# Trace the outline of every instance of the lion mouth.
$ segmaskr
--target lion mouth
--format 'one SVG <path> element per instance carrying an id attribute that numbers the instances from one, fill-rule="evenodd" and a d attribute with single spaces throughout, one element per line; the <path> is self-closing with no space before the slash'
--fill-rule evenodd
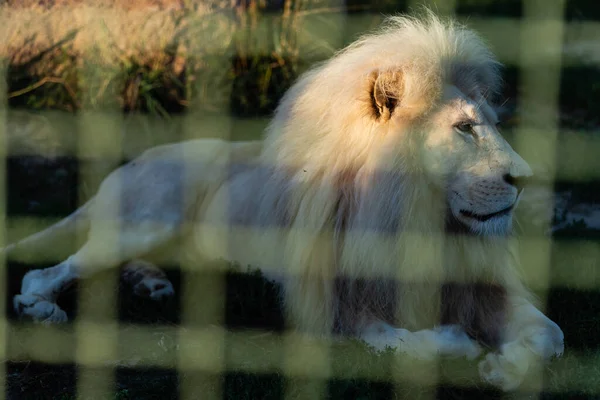
<path id="1" fill-rule="evenodd" d="M 492 218 L 509 214 L 512 210 L 514 208 L 514 204 L 506 208 L 496 212 L 488 214 L 477 214 L 467 210 L 461 210 L 460 213 L 464 216 L 470 218 L 475 219 L 481 222 L 484 222 Z"/>

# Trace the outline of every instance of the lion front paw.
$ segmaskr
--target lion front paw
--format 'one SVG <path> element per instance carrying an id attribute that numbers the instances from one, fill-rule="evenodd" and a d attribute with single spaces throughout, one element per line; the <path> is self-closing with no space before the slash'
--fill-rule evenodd
<path id="1" fill-rule="evenodd" d="M 509 391 L 518 387 L 524 380 L 530 368 L 539 366 L 550 358 L 561 356 L 564 350 L 564 334 L 557 324 L 549 320 L 546 324 L 530 326 L 523 331 L 519 339 L 503 345 L 498 353 L 487 354 L 484 360 L 479 363 L 479 373 L 484 381 L 505 391 Z"/>
<path id="2" fill-rule="evenodd" d="M 38 322 L 46 324 L 62 323 L 67 321 L 67 314 L 55 303 L 50 302 L 39 296 L 27 294 L 22 295 L 16 295 L 13 300 L 13 305 L 16 312 L 20 318 L 32 320 L 34 322 Z"/>
<path id="3" fill-rule="evenodd" d="M 447 325 L 443 326 L 437 327 L 432 331 L 436 336 L 435 340 L 438 348 L 437 353 L 442 356 L 455 357 L 464 357 L 470 360 L 477 358 L 481 353 L 482 350 L 476 341 L 472 340 L 460 326 L 456 325 Z"/>
<path id="4" fill-rule="evenodd" d="M 461 327 L 456 325 L 446 325 L 430 329 L 413 332 L 400 328 L 395 328 L 386 323 L 379 321 L 368 325 L 360 334 L 361 339 L 376 350 L 383 351 L 390 348 L 416 359 L 428 361 L 434 360 L 438 357 L 447 357 L 456 358 L 465 357 L 471 360 L 479 356 L 481 352 L 481 347 L 465 333 Z"/>
<path id="5" fill-rule="evenodd" d="M 507 357 L 505 353 L 489 353 L 478 365 L 479 374 L 484 381 L 491 385 L 499 388 L 505 391 L 509 391 L 518 387 L 522 382 L 529 367 L 529 360 L 523 357 L 519 357 L 515 359 L 511 357 Z M 527 351 L 525 348 L 523 351 Z"/>
<path id="6" fill-rule="evenodd" d="M 548 319 L 543 325 L 534 325 L 525 329 L 522 335 L 524 345 L 528 348 L 535 354 L 544 360 L 548 360 L 554 357 L 561 357 L 564 351 L 564 334 L 558 325 L 553 321 Z"/>

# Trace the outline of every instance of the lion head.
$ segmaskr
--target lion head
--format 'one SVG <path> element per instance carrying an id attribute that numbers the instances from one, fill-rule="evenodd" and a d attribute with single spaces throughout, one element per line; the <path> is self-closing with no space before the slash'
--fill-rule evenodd
<path id="1" fill-rule="evenodd" d="M 445 22 L 429 12 L 425 16 L 416 18 L 402 16 L 389 18 L 380 31 L 362 37 L 327 62 L 304 74 L 282 100 L 267 134 L 263 158 L 296 172 L 295 179 L 299 181 L 328 180 L 335 183 L 336 176 L 347 176 L 350 170 L 358 180 L 379 169 L 410 175 L 433 191 L 443 192 L 447 225 L 455 229 L 480 234 L 505 234 L 511 231 L 512 212 L 521 192 L 523 179 L 531 174 L 530 168 L 500 134 L 493 102 L 500 86 L 499 63 L 477 35 L 454 22 Z"/>
<path id="2" fill-rule="evenodd" d="M 469 96 L 454 83 L 444 84 L 442 99 L 430 114 L 425 126 L 421 149 L 422 164 L 432 182 L 442 186 L 446 193 L 447 204 L 453 221 L 476 233 L 489 234 L 503 234 L 510 231 L 513 211 L 516 205 L 523 186 L 523 179 L 533 174 L 527 163 L 515 152 L 498 131 L 498 117 L 486 99 L 476 94 Z"/>

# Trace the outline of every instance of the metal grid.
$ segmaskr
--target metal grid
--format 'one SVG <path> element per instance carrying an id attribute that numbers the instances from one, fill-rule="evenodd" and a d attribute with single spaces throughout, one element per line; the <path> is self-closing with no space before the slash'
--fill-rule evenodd
<path id="1" fill-rule="evenodd" d="M 221 398 L 218 374 L 227 371 L 241 371 L 254 373 L 281 372 L 286 378 L 295 377 L 286 387 L 285 397 L 325 398 L 327 379 L 345 374 L 333 370 L 330 342 L 310 338 L 291 332 L 263 337 L 255 332 L 227 332 L 223 327 L 224 282 L 217 277 L 205 283 L 185 279 L 180 292 L 182 320 L 181 327 L 120 327 L 116 318 L 115 272 L 113 278 L 90 287 L 83 281 L 79 301 L 79 316 L 71 328 L 28 328 L 23 337 L 23 346 L 29 359 L 50 363 L 75 362 L 79 366 L 77 398 L 85 399 L 113 392 L 113 362 L 141 354 L 148 348 L 143 345 L 156 341 L 156 333 L 169 332 L 170 337 L 177 337 L 177 345 L 158 359 L 144 361 L 142 365 L 172 368 L 187 372 L 180 380 L 180 399 L 198 399 L 197 387 L 201 386 L 213 389 L 202 393 L 203 398 Z M 548 2 L 523 0 L 523 19 L 473 20 L 473 26 L 485 26 L 483 30 L 518 37 L 517 41 L 509 40 L 513 45 L 500 46 L 501 61 L 519 64 L 523 91 L 522 108 L 542 102 L 554 106 L 538 119 L 521 119 L 516 149 L 525 158 L 551 167 L 550 181 L 557 175 L 555 154 L 576 152 L 600 148 L 599 142 L 564 143 L 558 148 L 558 98 L 561 64 L 561 47 L 568 25 L 563 22 L 564 1 Z M 78 156 L 84 161 L 80 170 L 81 180 L 97 185 L 103 176 L 97 176 L 97 169 L 86 169 L 86 162 L 96 159 L 111 160 L 107 167 L 116 166 L 125 153 L 119 136 L 123 122 L 116 109 L 114 114 L 79 113 L 80 135 L 78 142 Z M 562 252 L 583 252 L 600 257 L 600 250 L 594 243 L 555 243 L 549 238 L 541 236 L 523 239 L 527 252 L 523 254 L 523 264 L 527 266 L 527 284 L 543 291 L 553 284 L 549 279 L 550 258 L 552 246 L 560 246 Z M 328 32 L 346 32 L 354 26 L 362 26 L 357 17 L 340 14 L 308 14 L 294 22 L 298 34 L 308 40 L 313 35 L 323 35 L 320 31 L 311 32 L 311 26 L 320 26 L 325 18 Z M 596 176 L 599 169 L 579 163 L 573 168 L 560 169 L 567 177 Z M 432 364 L 425 374 L 412 374 L 431 389 L 431 397 L 435 397 L 435 385 L 440 378 Z M 598 280 L 566 274 L 564 283 L 587 289 Z M 185 137 L 194 137 L 198 131 L 198 122 L 190 109 L 185 125 Z M 22 328 L 2 318 L 0 322 L 0 342 L 6 343 L 7 330 L 17 332 Z M 334 48 L 340 48 L 348 38 L 338 33 L 327 42 Z M 455 2 L 434 2 L 442 12 L 452 13 Z M 22 355 L 2 345 L 0 349 L 3 359 Z M 108 223 L 106 238 L 117 238 L 118 225 Z M 405 359 L 397 358 L 399 372 L 416 368 L 414 364 L 402 365 Z M 600 38 L 600 25 L 590 22 L 587 30 Z M 112 221 L 117 221 L 119 205 L 114 204 Z M 181 271 L 193 270 L 195 266 L 182 263 Z M 0 81 L 0 97 L 6 93 L 4 81 Z M 5 107 L 1 107 L 0 119 L 5 120 Z M 4 267 L 0 280 L 3 285 L 6 280 Z M 248 357 L 230 357 L 228 351 Z M 538 67 L 541 59 L 545 61 L 543 72 Z M 5 205 L 2 199 L 0 210 L 5 215 Z M 2 64 L 0 74 L 6 74 L 6 66 Z M 81 69 L 82 77 L 91 72 Z M 229 62 L 227 55 L 223 55 L 224 64 Z M 224 117 L 225 125 L 233 123 Z M 543 132 L 535 127 L 544 125 Z M 3 384 L 5 374 L 0 372 Z M 199 303 L 203 310 L 198 312 Z"/>

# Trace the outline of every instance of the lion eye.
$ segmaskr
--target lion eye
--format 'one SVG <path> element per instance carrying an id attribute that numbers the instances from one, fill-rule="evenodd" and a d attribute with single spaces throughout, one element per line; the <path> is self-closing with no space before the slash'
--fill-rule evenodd
<path id="1" fill-rule="evenodd" d="M 460 123 L 455 125 L 454 127 L 459 133 L 464 134 L 469 134 L 475 137 L 475 133 L 473 129 L 473 125 L 470 123 L 463 122 L 465 123 Z"/>
<path id="2" fill-rule="evenodd" d="M 472 125 L 468 123 L 461 123 L 455 126 L 460 131 L 466 133 L 470 132 L 472 129 Z"/>

